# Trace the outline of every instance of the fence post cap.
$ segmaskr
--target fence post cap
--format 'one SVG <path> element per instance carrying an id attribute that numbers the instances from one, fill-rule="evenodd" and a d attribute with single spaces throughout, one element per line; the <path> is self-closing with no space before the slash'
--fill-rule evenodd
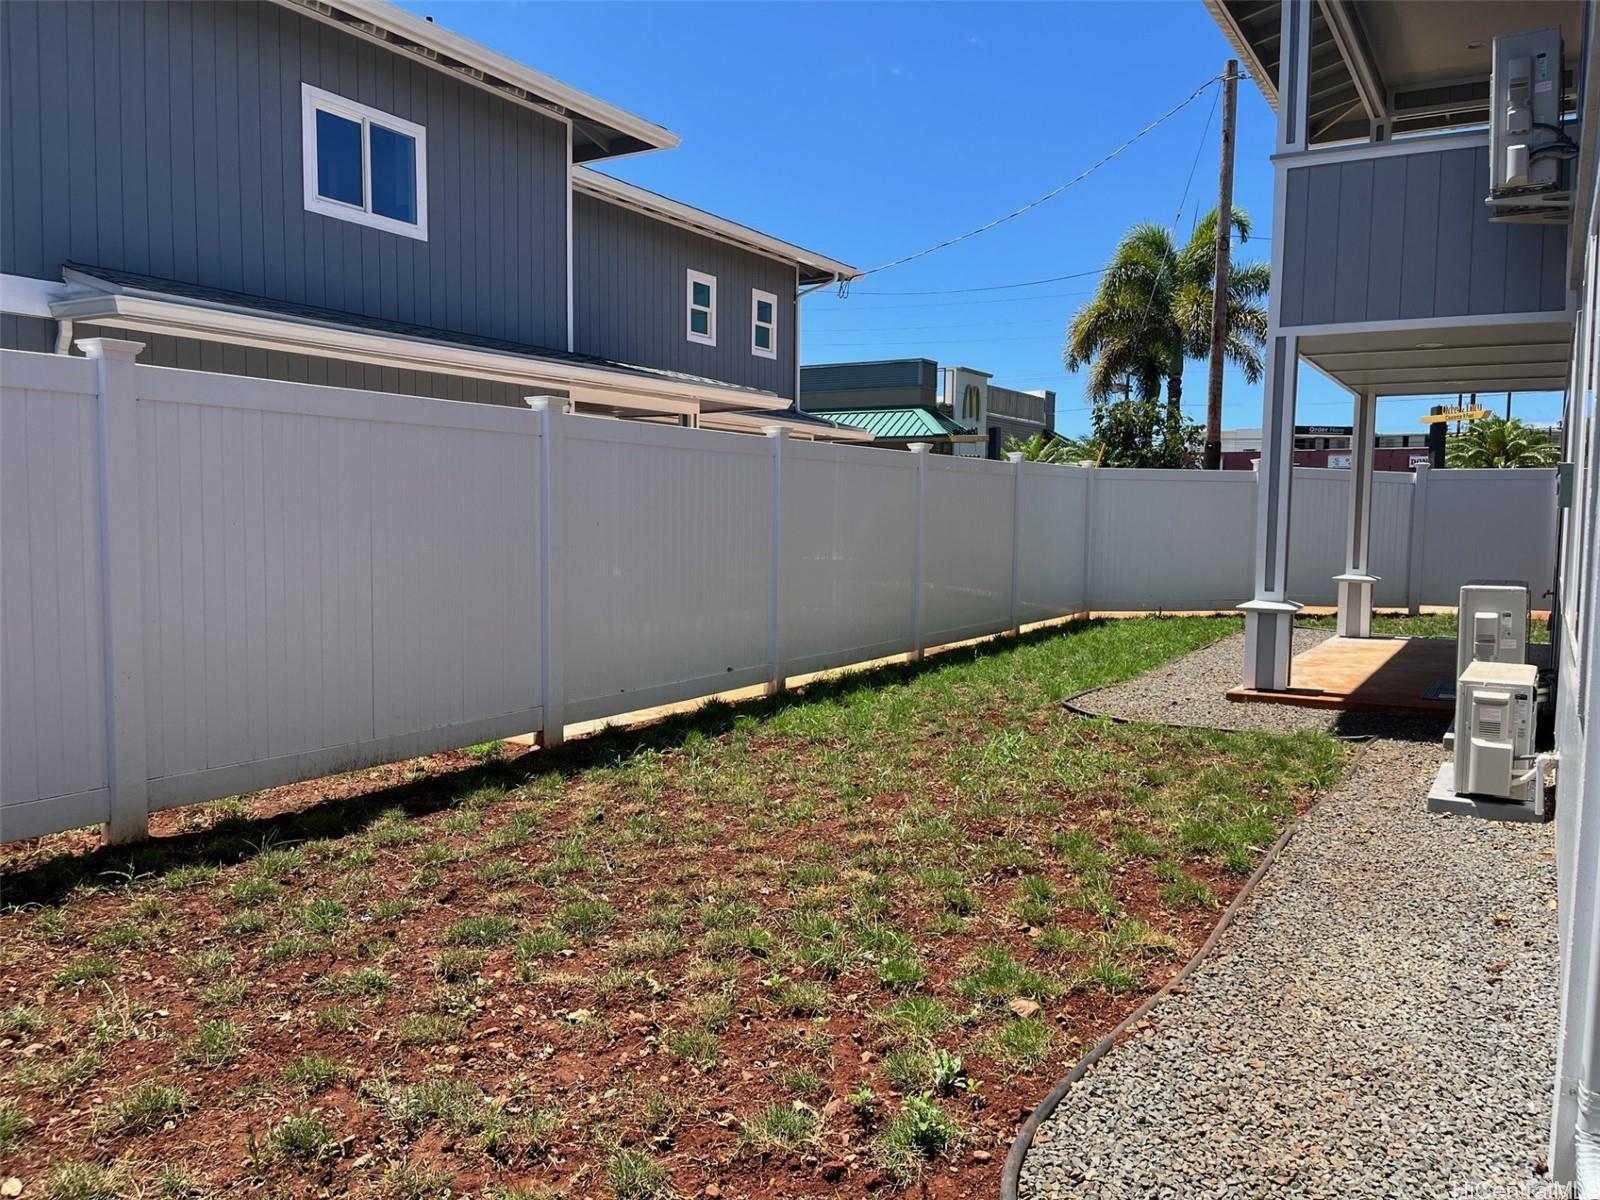
<path id="1" fill-rule="evenodd" d="M 930 452 L 932 448 L 932 444 L 928 442 L 914 442 L 908 444 L 908 448 L 912 453 L 921 454 L 926 454 Z"/>
<path id="2" fill-rule="evenodd" d="M 124 357 L 132 360 L 146 347 L 146 343 L 123 339 L 99 337 L 77 339 L 74 343 L 83 354 L 90 358 L 103 358 Z"/>
<path id="3" fill-rule="evenodd" d="M 1006 452 L 1006 460 L 1011 463 L 1016 464 L 1020 464 L 1024 459 L 1024 454 L 1019 451 Z"/>
<path id="4" fill-rule="evenodd" d="M 775 424 L 762 426 L 761 431 L 764 435 L 770 438 L 787 438 L 791 435 L 792 431 L 789 426 Z"/>
<path id="5" fill-rule="evenodd" d="M 533 395 L 524 397 L 524 401 L 529 408 L 537 412 L 547 411 L 550 407 L 552 398 L 544 395 Z"/>

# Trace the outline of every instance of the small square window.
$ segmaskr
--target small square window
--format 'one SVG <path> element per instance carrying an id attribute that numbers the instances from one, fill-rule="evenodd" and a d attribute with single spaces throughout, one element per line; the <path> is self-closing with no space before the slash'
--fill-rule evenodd
<path id="1" fill-rule="evenodd" d="M 776 359 L 776 326 L 777 298 L 774 294 L 758 290 L 752 290 L 752 318 L 751 351 L 754 356 L 772 359 Z"/>
<path id="2" fill-rule="evenodd" d="M 710 346 L 716 346 L 716 277 L 689 269 L 687 273 L 687 305 L 686 336 L 689 341 Z"/>
<path id="3" fill-rule="evenodd" d="M 305 210 L 426 241 L 427 234 L 425 130 L 422 126 L 302 83 L 304 202 Z"/>

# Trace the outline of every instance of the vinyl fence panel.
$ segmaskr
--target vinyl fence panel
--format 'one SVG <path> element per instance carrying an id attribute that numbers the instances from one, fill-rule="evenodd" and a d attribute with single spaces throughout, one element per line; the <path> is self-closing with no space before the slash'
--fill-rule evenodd
<path id="1" fill-rule="evenodd" d="M 784 448 L 781 532 L 781 654 L 784 674 L 797 675 L 910 651 L 911 643 L 912 578 L 916 535 L 916 464 L 913 455 L 852 446 L 795 441 Z"/>
<path id="2" fill-rule="evenodd" d="M 561 599 L 560 634 L 565 646 L 566 717 L 574 723 L 763 682 L 768 678 L 768 632 L 770 592 L 772 449 L 766 438 L 630 422 L 564 416 L 557 451 L 562 457 L 562 533 L 556 571 Z"/>
<path id="3" fill-rule="evenodd" d="M 104 821 L 112 838 L 138 837 L 151 810 L 541 729 L 551 743 L 566 725 L 944 644 L 1088 610 L 1225 610 L 1250 597 L 1257 487 L 1254 473 L 1105 470 L 965 459 L 565 415 L 558 400 L 518 409 L 139 366 L 130 342 L 83 341 L 93 359 L 0 351 L 0 840 Z M 1553 471 L 1426 471 L 1374 477 L 1371 563 L 1380 604 L 1452 604 L 1460 583 L 1476 577 L 1526 578 L 1540 594 L 1554 571 Z M 1343 564 L 1349 473 L 1298 469 L 1291 536 L 1291 596 L 1331 604 Z"/>
<path id="4" fill-rule="evenodd" d="M 1010 623 L 1012 519 L 1016 488 L 1010 465 L 979 459 L 929 456 L 924 504 L 923 642 L 926 646 L 958 641 L 1004 630 Z"/>
<path id="5" fill-rule="evenodd" d="M 1089 609 L 1084 557 L 1088 542 L 1087 514 L 1093 469 L 1024 462 L 1019 465 L 1021 480 L 1020 488 L 1018 552 L 1020 616 L 1023 624 L 1071 615 Z"/>
<path id="6" fill-rule="evenodd" d="M 148 755 L 152 808 L 324 773 L 521 731 L 540 716 L 534 529 L 538 494 L 534 414 L 525 411 L 140 367 L 139 442 Z"/>
<path id="7" fill-rule="evenodd" d="M 100 563 L 101 528 L 95 369 L 88 360 L 6 354 L 3 374 L 4 402 L 0 407 L 0 724 L 0 836 L 10 839 L 107 820 L 109 812 Z"/>
<path id="8" fill-rule="evenodd" d="M 1250 597 L 1249 579 L 1254 550 L 1255 478 L 1254 473 L 1102 469 L 1095 472 L 1088 579 L 1092 607 L 1098 610 L 1205 610 L 1230 607 Z"/>
<path id="9" fill-rule="evenodd" d="M 1474 578 L 1518 579 L 1529 583 L 1536 606 L 1554 582 L 1556 518 L 1554 469 L 1521 470 L 1458 470 L 1428 471 L 1423 492 L 1422 525 L 1426 532 L 1414 564 L 1419 602 L 1425 605 L 1455 605 L 1461 585 Z"/>

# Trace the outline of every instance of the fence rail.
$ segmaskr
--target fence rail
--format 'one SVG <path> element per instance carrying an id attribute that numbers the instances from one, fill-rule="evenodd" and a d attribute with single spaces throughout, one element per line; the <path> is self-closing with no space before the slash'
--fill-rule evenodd
<path id="1" fill-rule="evenodd" d="M 564 725 L 930 647 L 1089 610 L 1226 609 L 1248 598 L 1256 492 L 1254 474 L 1107 470 L 976 460 L 574 417 L 539 402 L 523 410 L 139 366 L 134 343 L 85 341 L 86 358 L 0 351 L 0 841 L 105 821 L 113 838 L 138 836 L 154 810 L 542 728 L 553 742 Z M 1540 593 L 1554 574 L 1553 471 L 1380 474 L 1374 486 L 1373 557 L 1380 605 L 1450 604 L 1461 581 L 1480 576 L 1527 578 Z M 1297 600 L 1331 604 L 1342 559 L 1348 472 L 1297 470 L 1291 578 Z"/>

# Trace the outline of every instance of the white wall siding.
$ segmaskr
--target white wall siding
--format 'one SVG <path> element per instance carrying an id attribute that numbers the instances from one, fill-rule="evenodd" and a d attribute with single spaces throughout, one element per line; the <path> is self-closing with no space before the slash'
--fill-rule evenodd
<path id="1" fill-rule="evenodd" d="M 1249 596 L 1256 480 L 1252 473 L 1103 470 L 965 460 L 133 365 L 115 342 L 115 370 L 70 357 L 0 350 L 0 839 L 14 839 L 137 813 L 118 828 L 136 833 L 148 811 L 542 728 L 547 710 L 579 722 L 951 642 L 1080 611 L 1229 609 Z M 1462 581 L 1481 576 L 1527 578 L 1542 593 L 1554 563 L 1553 471 L 1380 474 L 1374 483 L 1373 559 L 1381 603 L 1451 604 Z M 1343 562 L 1348 472 L 1299 470 L 1290 558 L 1294 598 L 1328 604 Z M 107 478 L 138 512 L 110 545 L 100 513 Z M 102 419 L 130 431 L 100 452 Z"/>

